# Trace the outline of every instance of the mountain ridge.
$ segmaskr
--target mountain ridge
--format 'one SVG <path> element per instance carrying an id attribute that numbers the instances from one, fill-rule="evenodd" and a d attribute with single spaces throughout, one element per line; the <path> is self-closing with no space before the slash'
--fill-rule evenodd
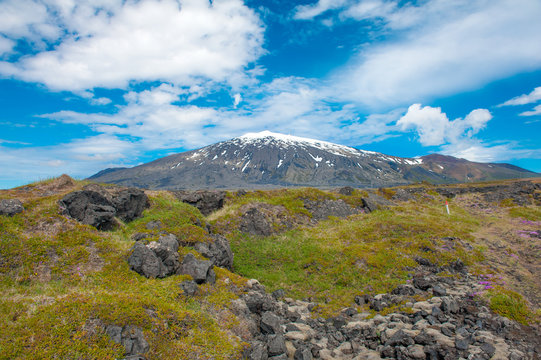
<path id="1" fill-rule="evenodd" d="M 295 186 L 333 187 L 338 186 L 370 187 L 377 186 L 405 185 L 413 182 L 426 181 L 433 183 L 455 183 L 463 181 L 478 181 L 517 178 L 535 176 L 533 172 L 506 164 L 490 164 L 476 163 L 439 154 L 433 154 L 416 158 L 403 158 L 313 139 L 264 131 L 259 133 L 249 133 L 239 137 L 209 145 L 202 148 L 170 155 L 132 168 L 105 169 L 90 177 L 93 181 L 155 189 L 256 188 Z"/>

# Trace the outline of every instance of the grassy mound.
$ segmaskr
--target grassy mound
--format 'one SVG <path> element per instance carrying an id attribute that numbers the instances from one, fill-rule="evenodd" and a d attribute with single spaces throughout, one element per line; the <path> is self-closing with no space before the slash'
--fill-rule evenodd
<path id="1" fill-rule="evenodd" d="M 150 221 L 159 219 L 163 225 L 163 230 L 177 234 L 182 241 L 204 240 L 202 229 L 193 223 L 205 222 L 198 210 L 162 193 L 151 198 L 152 207 L 144 212 L 143 217 L 113 232 L 101 232 L 89 226 L 79 224 L 58 214 L 57 202 L 66 192 L 53 195 L 32 197 L 31 190 L 25 190 L 25 211 L 11 218 L 0 216 L 0 289 L 2 296 L 0 303 L 0 359 L 61 358 L 81 359 L 85 358 L 108 359 L 122 358 L 123 346 L 112 342 L 102 329 L 93 326 L 94 320 L 98 319 L 105 324 L 122 326 L 128 324 L 140 327 L 150 345 L 149 358 L 196 358 L 231 359 L 238 358 L 246 345 L 230 331 L 236 324 L 236 319 L 227 309 L 227 302 L 238 297 L 232 289 L 235 283 L 242 285 L 243 279 L 223 269 L 217 270 L 217 284 L 213 286 L 201 285 L 202 295 L 190 299 L 183 296 L 178 284 L 190 276 L 177 275 L 164 279 L 147 279 L 130 270 L 126 260 L 133 242 L 129 237 L 136 232 L 147 231 L 144 225 Z M 14 189 L 9 195 L 20 198 L 22 194 Z M 83 186 L 78 184 L 72 191 Z"/>

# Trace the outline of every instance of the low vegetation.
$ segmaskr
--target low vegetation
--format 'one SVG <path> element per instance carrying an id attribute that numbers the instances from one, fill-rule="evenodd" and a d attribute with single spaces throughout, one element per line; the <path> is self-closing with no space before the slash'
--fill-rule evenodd
<path id="1" fill-rule="evenodd" d="M 47 187 L 55 183 L 53 179 L 22 188 L 0 192 L 0 198 L 18 198 L 23 200 L 25 211 L 12 217 L 0 216 L 0 359 L 65 358 L 117 359 L 123 357 L 123 348 L 96 325 L 96 319 L 107 325 L 131 324 L 141 328 L 150 346 L 149 358 L 237 359 L 248 345 L 233 333 L 238 320 L 228 308 L 229 301 L 237 299 L 247 278 L 256 278 L 270 290 L 284 289 L 289 297 L 307 299 L 317 302 L 316 316 L 332 316 L 344 307 L 351 306 L 356 295 L 388 292 L 399 284 L 409 282 L 420 257 L 443 268 L 441 275 L 453 276 L 444 269 L 459 258 L 475 274 L 492 273 L 508 280 L 481 294 L 493 311 L 523 323 L 538 321 L 536 296 L 520 291 L 520 287 L 507 272 L 515 258 L 509 255 L 510 263 L 492 264 L 500 253 L 493 253 L 488 228 L 501 219 L 524 227 L 524 231 L 536 232 L 541 216 L 540 207 L 511 204 L 498 205 L 490 212 L 472 206 L 471 200 L 450 200 L 451 215 L 446 214 L 443 198 L 437 194 L 416 195 L 417 199 L 387 209 L 340 218 L 333 217 L 316 223 L 302 200 L 343 200 L 353 206 L 361 206 L 364 193 L 357 190 L 348 196 L 314 189 L 255 191 L 244 194 L 229 193 L 224 208 L 204 218 L 196 208 L 179 201 L 168 192 L 151 193 L 151 207 L 144 212 L 142 217 L 111 232 L 103 232 L 65 217 L 59 213 L 58 201 L 67 193 L 82 188 L 81 181 L 68 188 L 47 192 Z M 134 243 L 132 236 L 136 233 L 151 233 L 146 225 L 152 221 L 160 221 L 163 231 L 175 234 L 184 245 L 208 240 L 206 225 L 228 237 L 235 255 L 234 272 L 216 268 L 217 281 L 215 285 L 202 284 L 200 294 L 191 298 L 185 297 L 179 285 L 189 275 L 176 275 L 163 279 L 148 279 L 130 270 L 126 260 Z M 281 229 L 270 236 L 249 235 L 238 230 L 244 205 L 264 203 L 283 207 L 295 226 Z M 531 244 L 519 231 L 513 239 L 522 239 L 522 248 L 505 248 L 511 254 L 522 256 L 521 250 Z M 395 194 L 395 190 L 382 190 L 381 195 L 390 200 Z M 181 247 L 180 253 L 195 252 L 187 247 Z M 533 289 L 540 289 L 533 279 Z"/>

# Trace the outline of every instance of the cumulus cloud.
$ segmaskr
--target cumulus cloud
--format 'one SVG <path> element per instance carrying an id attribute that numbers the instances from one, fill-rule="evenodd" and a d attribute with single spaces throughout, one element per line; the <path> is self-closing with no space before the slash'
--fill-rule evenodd
<path id="1" fill-rule="evenodd" d="M 511 99 L 499 105 L 500 107 L 503 106 L 509 106 L 524 105 L 534 103 L 540 100 L 541 100 L 541 87 L 536 87 L 531 93 L 522 95 Z"/>
<path id="2" fill-rule="evenodd" d="M 362 47 L 358 54 L 334 77 L 335 91 L 345 100 L 360 103 L 373 110 L 423 101 L 477 88 L 495 80 L 538 68 L 541 61 L 541 43 L 537 34 L 541 33 L 541 3 L 536 0 L 479 0 L 475 1 L 465 0 L 450 1 L 440 0 L 430 0 L 417 5 L 392 6 L 393 2 L 374 1 L 357 3 L 342 10 L 342 16 L 376 19 L 380 17 L 387 31 L 385 41 Z"/>
<path id="3" fill-rule="evenodd" d="M 407 113 L 398 120 L 397 125 L 404 131 L 414 129 L 417 133 L 419 137 L 419 142 L 424 146 L 430 146 L 441 145 L 447 143 L 456 143 L 462 140 L 462 138 L 470 138 L 484 128 L 492 116 L 488 110 L 484 109 L 477 109 L 472 111 L 463 119 L 460 118 L 450 121 L 446 114 L 441 111 L 441 108 L 436 108 L 428 106 L 422 107 L 421 104 L 413 104 L 408 109 Z"/>
<path id="4" fill-rule="evenodd" d="M 21 57 L 15 62 L 0 62 L 0 73 L 27 81 L 42 83 L 54 90 L 80 91 L 97 87 L 110 88 L 126 88 L 131 81 L 150 81 L 161 80 L 177 84 L 192 85 L 200 83 L 200 78 L 237 85 L 245 75 L 243 70 L 262 54 L 263 27 L 255 13 L 244 5 L 241 0 L 224 0 L 211 2 L 197 0 L 99 1 L 36 1 L 23 0 L 23 4 L 36 6 L 29 19 L 25 19 L 20 5 L 13 1 L 1 4 L 0 10 L 11 9 L 15 15 L 3 14 L 0 19 L 11 19 L 15 24 L 1 28 L 0 33 L 17 40 L 27 40 L 30 44 L 36 33 L 46 40 L 50 38 L 57 42 L 50 51 L 40 51 L 39 46 L 35 54 Z"/>

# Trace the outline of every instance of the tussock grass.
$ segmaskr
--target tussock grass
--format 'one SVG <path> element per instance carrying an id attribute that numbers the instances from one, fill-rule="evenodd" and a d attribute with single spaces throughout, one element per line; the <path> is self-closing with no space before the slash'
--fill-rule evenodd
<path id="1" fill-rule="evenodd" d="M 177 275 L 162 279 L 148 279 L 130 270 L 126 261 L 133 242 L 130 238 L 135 232 L 149 232 L 144 225 L 153 220 L 160 220 L 164 226 L 161 230 L 177 234 L 181 240 L 188 242 L 205 241 L 204 232 L 197 224 L 206 224 L 198 210 L 175 199 L 167 193 L 161 193 L 151 198 L 152 207 L 144 212 L 143 217 L 123 226 L 112 232 L 102 232 L 59 215 L 58 202 L 62 194 L 47 196 L 32 191 L 38 186 L 29 186 L 25 191 L 25 211 L 13 217 L 0 216 L 0 323 L 0 359 L 49 359 L 53 358 L 86 359 L 116 359 L 124 357 L 122 345 L 113 343 L 101 328 L 92 330 L 88 325 L 91 320 L 99 319 L 106 325 L 135 325 L 142 329 L 151 349 L 147 356 L 154 359 L 187 358 L 238 359 L 246 344 L 231 333 L 237 319 L 233 316 L 217 316 L 222 312 L 227 312 L 228 302 L 238 297 L 234 284 L 242 287 L 243 278 L 222 269 L 217 272 L 217 286 L 205 287 L 197 299 L 188 299 L 181 295 L 179 283 L 190 278 L 186 275 Z M 79 182 L 75 190 L 83 186 Z M 182 252 L 193 251 L 182 248 Z"/>
<path id="2" fill-rule="evenodd" d="M 235 270 L 247 277 L 257 278 L 272 290 L 284 288 L 291 297 L 310 298 L 322 303 L 318 310 L 326 316 L 352 304 L 355 295 L 365 293 L 375 294 L 388 291 L 407 280 L 412 268 L 416 266 L 415 257 L 424 257 L 439 265 L 445 265 L 459 258 L 469 265 L 483 257 L 480 250 L 466 251 L 458 241 L 449 249 L 443 249 L 442 237 L 456 237 L 466 240 L 472 240 L 470 233 L 479 226 L 479 221 L 458 207 L 454 208 L 451 216 L 447 215 L 438 200 L 421 203 L 409 203 L 387 210 L 352 216 L 346 219 L 331 218 L 312 227 L 305 227 L 268 237 L 252 236 L 236 232 L 230 235 L 235 256 Z"/>

